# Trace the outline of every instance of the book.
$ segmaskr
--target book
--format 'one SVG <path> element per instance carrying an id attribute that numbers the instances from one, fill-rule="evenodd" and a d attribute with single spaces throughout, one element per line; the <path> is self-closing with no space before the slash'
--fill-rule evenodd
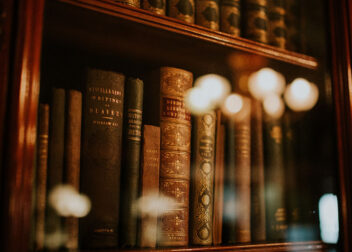
<path id="1" fill-rule="evenodd" d="M 160 157 L 160 127 L 149 125 L 144 125 L 143 130 L 143 144 L 142 151 L 141 174 L 141 197 L 148 199 L 154 199 L 151 197 L 158 197 L 159 193 L 159 179 Z M 157 231 L 157 217 L 158 213 L 152 212 L 143 211 L 141 214 L 140 229 L 140 247 L 148 247 L 152 248 L 156 247 Z M 147 202 L 149 206 L 150 205 L 155 203 L 151 202 Z"/>
<path id="2" fill-rule="evenodd" d="M 285 20 L 287 35 L 287 49 L 292 51 L 296 51 L 296 52 L 300 51 L 300 20 L 301 22 L 300 15 L 300 1 L 294 0 L 286 0 L 286 6 L 285 10 L 286 10 Z"/>
<path id="3" fill-rule="evenodd" d="M 219 1 L 217 0 L 196 0 L 196 24 L 206 27 L 213 30 L 219 30 Z"/>
<path id="4" fill-rule="evenodd" d="M 191 207 L 190 228 L 191 226 L 190 237 L 191 243 L 195 245 L 211 245 L 213 241 L 212 232 L 213 228 L 214 186 L 215 151 L 216 112 L 212 111 L 196 117 L 194 121 L 194 141 L 192 145 L 193 156 L 192 160 L 191 181 Z"/>
<path id="5" fill-rule="evenodd" d="M 151 74 L 148 85 L 150 88 L 146 89 L 145 102 L 146 106 L 155 108 L 146 112 L 145 117 L 145 124 L 160 125 L 160 172 L 159 187 L 160 193 L 163 197 L 167 197 L 172 203 L 167 205 L 163 210 L 158 219 L 158 227 L 157 242 L 158 246 L 187 246 L 189 239 L 189 198 L 190 176 L 191 129 L 191 118 L 190 113 L 186 110 L 183 97 L 186 90 L 192 87 L 193 75 L 191 72 L 179 68 L 169 67 L 162 67 L 155 71 Z"/>
<path id="6" fill-rule="evenodd" d="M 138 0 L 113 0 L 116 2 L 128 5 L 133 7 L 140 8 L 140 1 Z"/>
<path id="7" fill-rule="evenodd" d="M 285 49 L 286 47 L 286 40 L 287 30 L 285 22 L 286 11 L 285 6 L 285 0 L 268 0 L 268 17 L 269 23 L 268 30 L 269 44 L 273 45 L 280 48 Z"/>
<path id="8" fill-rule="evenodd" d="M 169 1 L 168 2 L 168 16 L 181 20 L 188 23 L 194 23 L 195 15 L 195 4 L 194 0 L 171 0 Z"/>
<path id="9" fill-rule="evenodd" d="M 144 0 L 141 2 L 142 4 L 143 9 L 153 12 L 160 15 L 165 15 L 166 13 L 166 0 Z"/>
<path id="10" fill-rule="evenodd" d="M 84 107 L 83 114 L 84 118 L 82 144 L 81 191 L 90 198 L 92 207 L 90 213 L 84 218 L 80 219 L 80 240 L 81 248 L 93 248 L 116 247 L 118 244 L 118 228 L 120 184 L 121 153 L 123 113 L 124 85 L 125 79 L 124 75 L 116 72 L 92 68 L 87 68 L 86 75 L 84 97 Z"/>
<path id="11" fill-rule="evenodd" d="M 132 247 L 136 246 L 137 238 L 137 215 L 136 202 L 139 195 L 140 152 L 141 148 L 142 126 L 143 96 L 143 81 L 136 78 L 128 78 L 125 85 L 124 117 L 123 140 L 123 160 L 121 174 L 120 219 L 120 246 L 125 247 Z"/>
<path id="12" fill-rule="evenodd" d="M 78 191 L 79 191 L 80 173 L 80 166 L 81 144 L 81 132 L 82 110 L 82 92 L 75 90 L 69 90 L 67 93 L 67 98 L 66 105 L 67 103 L 66 124 L 65 151 L 65 168 L 64 172 L 65 176 L 65 182 L 70 185 Z M 67 236 L 65 247 L 70 250 L 78 249 L 78 237 L 79 223 L 77 218 L 73 217 L 68 217 L 64 219 Z"/>
<path id="13" fill-rule="evenodd" d="M 220 30 L 227 33 L 231 34 L 235 36 L 240 36 L 241 34 L 241 7 L 240 0 L 221 0 L 220 5 Z"/>
<path id="14" fill-rule="evenodd" d="M 219 110 L 217 114 L 216 139 L 216 148 L 215 163 L 214 186 L 214 199 L 213 222 L 213 245 L 220 245 L 222 242 L 223 213 L 224 195 L 224 164 L 225 132 L 225 128 L 223 124 L 221 124 L 221 113 Z"/>
<path id="15" fill-rule="evenodd" d="M 49 129 L 49 113 L 50 109 L 48 104 L 39 104 L 38 125 L 38 134 L 37 155 L 36 188 L 35 228 L 35 250 L 44 250 L 45 232 L 45 220 L 46 198 L 47 175 L 48 163 L 48 151 Z"/>
<path id="16" fill-rule="evenodd" d="M 253 98 L 251 101 L 251 169 L 251 241 L 256 242 L 265 241 L 266 239 L 265 210 L 265 198 L 264 163 L 263 134 L 263 112 L 261 102 Z"/>
<path id="17" fill-rule="evenodd" d="M 244 20 L 243 24 L 244 30 L 244 36 L 249 39 L 259 42 L 264 43 L 268 43 L 268 19 L 267 0 L 243 0 L 244 10 Z"/>
<path id="18" fill-rule="evenodd" d="M 65 101 L 66 97 L 65 90 L 61 88 L 52 88 L 52 95 L 49 128 L 49 158 L 48 162 L 47 185 L 47 198 L 55 187 L 63 183 L 64 161 L 64 152 L 65 130 Z M 49 204 L 47 204 L 46 212 L 45 233 L 45 244 L 49 246 L 53 237 L 57 234 L 62 234 L 62 218 L 57 213 L 55 209 Z M 62 238 L 60 237 L 60 243 Z"/>
<path id="19" fill-rule="evenodd" d="M 263 132 L 264 146 L 264 161 L 265 183 L 266 222 L 266 233 L 268 241 L 275 241 L 286 240 L 287 221 L 287 217 L 285 201 L 285 178 L 283 152 L 283 140 L 282 123 L 281 119 L 273 119 L 266 115 L 264 117 L 264 128 Z"/>

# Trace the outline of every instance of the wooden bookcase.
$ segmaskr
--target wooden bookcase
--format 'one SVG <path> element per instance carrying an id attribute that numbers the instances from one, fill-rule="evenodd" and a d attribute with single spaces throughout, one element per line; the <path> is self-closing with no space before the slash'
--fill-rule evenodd
<path id="1" fill-rule="evenodd" d="M 29 0 L 25 1 L 9 0 L 1 5 L 0 68 L 0 118 L 3 122 L 0 127 L 1 189 L 1 251 L 28 251 L 31 229 L 31 212 L 33 180 L 33 168 L 36 138 L 37 111 L 40 87 L 46 64 L 53 64 L 61 51 L 67 53 L 60 56 L 60 60 L 71 59 L 72 54 L 80 58 L 80 52 L 92 54 L 100 58 L 120 57 L 126 61 L 128 66 L 133 66 L 137 69 L 151 68 L 165 64 L 192 70 L 197 75 L 213 72 L 232 78 L 233 74 L 233 59 L 256 59 L 256 67 L 273 66 L 286 73 L 296 72 L 319 79 L 324 70 L 331 72 L 337 142 L 333 148 L 337 149 L 340 211 L 340 247 L 346 252 L 351 248 L 352 222 L 352 189 L 350 185 L 352 181 L 352 174 L 350 170 L 352 166 L 352 117 L 351 108 L 352 101 L 351 52 L 352 40 L 350 27 L 352 23 L 352 1 L 347 0 L 339 1 L 329 0 L 329 21 L 326 25 L 329 36 L 331 59 L 328 60 L 329 69 L 321 68 L 320 59 L 258 43 L 242 38 L 236 38 L 224 33 L 210 30 L 197 25 L 187 24 L 169 17 L 156 15 L 144 10 L 126 6 L 110 0 Z M 318 241 L 256 244 L 245 244 L 229 246 L 199 247 L 159 249 L 163 251 L 319 251 L 335 249 Z M 58 54 L 51 53 L 53 48 L 58 48 Z"/>

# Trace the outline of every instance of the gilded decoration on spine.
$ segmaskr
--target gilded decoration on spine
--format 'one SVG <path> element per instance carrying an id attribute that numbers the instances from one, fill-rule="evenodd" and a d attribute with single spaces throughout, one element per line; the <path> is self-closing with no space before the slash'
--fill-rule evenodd
<path id="1" fill-rule="evenodd" d="M 241 16 L 240 5 L 240 1 L 238 0 L 224 0 L 221 2 L 220 9 L 221 13 L 220 17 L 221 21 L 221 31 L 231 34 L 235 36 L 239 36 L 241 35 L 240 20 Z"/>
<path id="2" fill-rule="evenodd" d="M 164 178 L 160 180 L 160 190 L 167 196 L 171 197 L 176 200 L 176 203 L 179 204 L 179 207 L 184 207 L 188 205 L 189 197 L 189 181 L 184 180 L 172 179 L 164 179 Z"/>
<path id="3" fill-rule="evenodd" d="M 268 15 L 269 19 L 269 43 L 280 48 L 286 48 L 286 37 L 287 31 L 285 21 L 286 12 L 284 6 L 284 1 L 282 0 L 269 0 L 269 11 Z"/>
<path id="4" fill-rule="evenodd" d="M 194 5 L 194 0 L 170 0 L 169 3 L 169 17 L 173 17 L 188 23 L 194 23 L 195 10 L 194 9 L 195 3 Z"/>
<path id="5" fill-rule="evenodd" d="M 161 177 L 168 178 L 181 178 L 186 179 L 188 180 L 190 176 L 189 171 L 190 173 L 190 156 L 188 152 L 172 151 L 168 151 L 164 150 L 161 154 L 160 159 L 161 157 L 161 164 L 163 168 L 160 172 L 161 173 Z"/>
<path id="6" fill-rule="evenodd" d="M 255 41 L 263 43 L 268 43 L 268 28 L 267 5 L 267 0 L 246 0 L 245 12 L 246 16 L 245 21 L 246 33 L 246 37 Z"/>
<path id="7" fill-rule="evenodd" d="M 144 0 L 142 1 L 143 9 L 144 9 L 155 13 L 161 15 L 165 15 L 166 5 L 166 0 Z"/>
<path id="8" fill-rule="evenodd" d="M 208 28 L 214 30 L 219 30 L 219 7 L 218 0 L 197 0 L 196 4 L 196 23 L 200 25 Z"/>
<path id="9" fill-rule="evenodd" d="M 191 130 L 190 126 L 181 124 L 173 123 L 162 122 L 161 125 L 161 149 L 174 150 L 181 151 L 190 152 L 190 146 Z"/>

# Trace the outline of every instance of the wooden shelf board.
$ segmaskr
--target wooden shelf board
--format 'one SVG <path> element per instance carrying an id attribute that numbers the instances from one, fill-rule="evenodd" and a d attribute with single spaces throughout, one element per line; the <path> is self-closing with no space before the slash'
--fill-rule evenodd
<path id="1" fill-rule="evenodd" d="M 185 23 L 176 19 L 169 17 L 160 15 L 141 9 L 132 7 L 115 2 L 111 0 L 58 0 L 66 3 L 77 6 L 110 16 L 118 17 L 122 19 L 156 28 L 162 30 L 184 35 L 191 38 L 195 38 L 206 41 L 243 52 L 259 55 L 265 57 L 311 69 L 317 69 L 318 65 L 318 61 L 313 57 L 263 44 L 243 38 L 234 36 L 218 31 L 214 31 L 198 25 Z"/>
<path id="2" fill-rule="evenodd" d="M 320 241 L 311 241 L 309 242 L 291 242 L 275 243 L 255 244 L 251 244 L 219 246 L 200 247 L 172 248 L 145 249 L 116 250 L 104 250 L 104 252 L 115 252 L 119 251 L 132 252 L 189 252 L 212 251 L 257 251 L 317 251 L 325 251 L 331 247 L 325 244 Z M 90 250 L 84 250 L 81 252 L 90 252 Z"/>

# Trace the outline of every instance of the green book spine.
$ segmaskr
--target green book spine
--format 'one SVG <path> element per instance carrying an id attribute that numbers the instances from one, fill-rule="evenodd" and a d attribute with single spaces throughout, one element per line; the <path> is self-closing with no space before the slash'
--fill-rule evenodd
<path id="1" fill-rule="evenodd" d="M 241 20 L 241 9 L 240 0 L 221 0 L 220 5 L 220 30 L 227 33 L 231 34 L 235 36 L 240 36 L 241 34 L 241 26 L 240 28 L 241 23 L 240 18 Z"/>
<path id="2" fill-rule="evenodd" d="M 215 140 L 216 118 L 216 112 L 210 112 L 196 118 L 195 119 L 194 131 L 195 135 L 193 149 L 193 165 L 191 177 L 191 203 L 191 212 L 190 223 L 191 228 L 190 237 L 191 243 L 195 245 L 211 245 L 213 241 L 212 237 L 213 223 L 214 182 L 215 154 Z"/>
<path id="3" fill-rule="evenodd" d="M 244 25 L 243 23 L 245 37 L 252 40 L 263 43 L 268 43 L 268 19 L 267 0 L 244 0 Z"/>
<path id="4" fill-rule="evenodd" d="M 123 247 L 132 247 L 136 246 L 137 238 L 137 209 L 134 207 L 138 197 L 139 186 L 140 158 L 142 127 L 143 95 L 143 81 L 139 79 L 129 78 L 126 82 L 125 89 L 124 120 L 123 139 L 124 143 L 123 156 L 123 161 L 121 175 L 121 180 L 120 227 L 120 245 Z"/>
<path id="5" fill-rule="evenodd" d="M 52 91 L 52 101 L 50 115 L 51 113 L 50 122 L 50 128 L 49 151 L 49 155 L 47 194 L 49 195 L 52 190 L 57 186 L 63 183 L 64 152 L 65 124 L 65 90 L 60 88 L 54 88 Z M 50 243 L 50 239 L 57 231 L 60 235 L 62 232 L 62 225 L 60 216 L 56 212 L 51 206 L 48 205 L 46 213 L 46 228 L 45 243 Z"/>
<path id="6" fill-rule="evenodd" d="M 82 147 L 81 191 L 90 198 L 92 205 L 90 213 L 80 221 L 80 240 L 82 248 L 95 248 L 116 247 L 118 244 L 118 227 L 120 184 L 121 152 L 123 112 L 124 84 L 125 78 L 123 74 L 109 71 L 94 69 L 88 69 L 86 73 L 86 86 L 84 96 L 84 117 Z"/>
<path id="7" fill-rule="evenodd" d="M 283 140 L 282 123 L 281 119 L 272 119 L 266 118 L 264 125 L 264 140 L 265 180 L 266 216 L 267 240 L 272 241 L 282 241 L 286 239 L 287 221 L 287 216 L 285 202 L 285 177 L 283 153 Z"/>
<path id="8" fill-rule="evenodd" d="M 219 5 L 218 0 L 197 0 L 196 3 L 196 24 L 206 27 L 213 30 L 219 30 Z"/>

